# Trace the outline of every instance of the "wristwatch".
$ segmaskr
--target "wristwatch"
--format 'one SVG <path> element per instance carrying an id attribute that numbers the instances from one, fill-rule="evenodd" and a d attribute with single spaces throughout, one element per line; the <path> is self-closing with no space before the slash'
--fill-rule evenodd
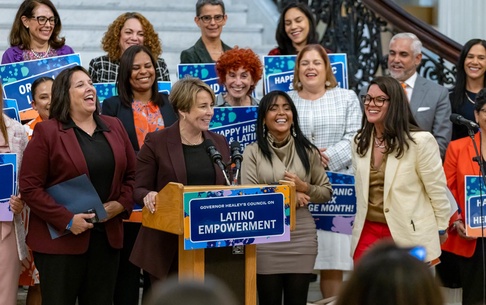
<path id="1" fill-rule="evenodd" d="M 446 232 L 446 230 L 440 230 L 438 231 L 439 235 L 444 235 Z"/>

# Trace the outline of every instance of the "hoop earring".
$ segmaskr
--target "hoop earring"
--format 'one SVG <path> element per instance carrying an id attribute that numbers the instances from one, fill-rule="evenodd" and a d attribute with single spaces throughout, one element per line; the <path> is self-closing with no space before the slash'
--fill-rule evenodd
<path id="1" fill-rule="evenodd" d="M 294 125 L 292 122 L 291 129 L 291 133 L 294 138 L 298 137 L 297 136 L 296 132 L 295 131 Z"/>
<path id="2" fill-rule="evenodd" d="M 263 124 L 263 138 L 267 137 L 266 136 L 266 126 L 267 125 Z"/>

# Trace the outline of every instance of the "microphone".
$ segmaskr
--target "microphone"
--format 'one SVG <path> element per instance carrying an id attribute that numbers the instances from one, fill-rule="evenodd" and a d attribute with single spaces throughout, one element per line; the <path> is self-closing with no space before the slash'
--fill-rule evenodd
<path id="1" fill-rule="evenodd" d="M 237 141 L 233 141 L 231 144 L 231 159 L 233 163 L 235 163 L 236 168 L 238 171 L 241 167 L 241 162 L 243 161 L 243 157 L 240 151 L 240 143 Z"/>
<path id="2" fill-rule="evenodd" d="M 479 125 L 476 123 L 472 121 L 467 119 L 460 115 L 455 113 L 452 113 L 450 117 L 450 121 L 458 125 L 463 125 L 467 127 L 468 128 L 479 128 Z"/>
<path id="3" fill-rule="evenodd" d="M 240 143 L 237 141 L 233 141 L 231 144 L 231 159 L 234 164 L 235 164 L 236 172 L 233 178 L 233 181 L 236 186 L 238 183 L 238 179 L 241 166 L 241 162 L 243 161 L 243 157 L 241 153 L 240 152 Z"/>
<path id="4" fill-rule="evenodd" d="M 221 153 L 218 152 L 213 143 L 211 139 L 207 139 L 203 142 L 206 148 L 206 150 L 212 161 L 213 162 L 217 164 L 222 171 L 227 183 L 227 185 L 231 185 L 230 184 L 225 171 L 226 166 L 224 165 L 222 161 L 222 157 Z"/>

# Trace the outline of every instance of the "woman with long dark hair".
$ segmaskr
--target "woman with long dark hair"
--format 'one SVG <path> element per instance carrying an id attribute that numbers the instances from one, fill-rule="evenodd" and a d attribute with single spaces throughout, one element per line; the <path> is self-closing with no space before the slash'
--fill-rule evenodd
<path id="1" fill-rule="evenodd" d="M 456 65 L 456 84 L 451 90 L 449 96 L 451 104 L 452 112 L 462 115 L 466 119 L 475 121 L 474 112 L 476 95 L 482 88 L 486 87 L 486 80 L 485 76 L 486 68 L 486 40 L 480 39 L 470 39 L 464 46 L 462 50 L 458 61 Z M 463 137 L 468 136 L 468 130 L 466 126 L 454 124 L 452 132 L 452 140 L 458 139 Z"/>
<path id="2" fill-rule="evenodd" d="M 284 91 L 272 91 L 264 96 L 259 104 L 257 126 L 257 141 L 247 146 L 244 152 L 244 161 L 242 165 L 242 184 L 270 184 L 283 179 L 294 182 L 296 187 L 296 229 L 291 232 L 291 241 L 285 242 L 257 245 L 257 284 L 259 304 L 274 305 L 282 305 L 282 296 L 285 305 L 301 305 L 306 304 L 310 278 L 314 268 L 314 263 L 317 253 L 317 237 L 315 222 L 307 207 L 309 203 L 323 203 L 329 200 L 332 192 L 330 183 L 324 168 L 321 164 L 319 150 L 304 135 L 300 127 L 297 109 L 292 100 Z"/>
<path id="3" fill-rule="evenodd" d="M 318 35 L 316 29 L 316 22 L 313 14 L 309 7 L 305 4 L 300 2 L 295 2 L 287 5 L 283 10 L 280 16 L 275 35 L 278 46 L 270 51 L 268 55 L 296 55 L 302 48 L 308 44 L 314 44 L 318 43 Z"/>
<path id="4" fill-rule="evenodd" d="M 353 168 L 355 172 L 355 183 L 357 202 L 357 211 L 353 228 L 352 243 L 353 260 L 359 264 L 360 257 L 376 242 L 383 239 L 393 239 L 398 245 L 407 246 L 422 245 L 427 253 L 425 260 L 433 264 L 441 252 L 440 246 L 447 238 L 450 205 L 446 192 L 446 182 L 438 145 L 432 133 L 421 131 L 412 115 L 406 95 L 399 82 L 390 76 L 382 76 L 372 80 L 366 94 L 363 98 L 364 114 L 362 125 L 353 142 Z"/>
<path id="5" fill-rule="evenodd" d="M 178 119 L 169 101 L 167 94 L 158 92 L 156 69 L 156 60 L 148 48 L 142 45 L 136 45 L 128 48 L 121 57 L 117 80 L 118 96 L 114 96 L 104 100 L 102 107 L 102 114 L 117 117 L 121 121 L 129 136 L 134 151 L 138 154 L 146 136 L 150 132 L 161 130 L 171 125 Z M 129 262 L 129 257 L 141 226 L 141 211 L 135 211 L 130 221 L 124 222 L 124 244 L 121 254 L 114 301 L 114 305 L 127 304 L 137 304 L 139 300 L 140 268 Z M 150 283 L 147 276 L 143 288 L 147 288 Z"/>

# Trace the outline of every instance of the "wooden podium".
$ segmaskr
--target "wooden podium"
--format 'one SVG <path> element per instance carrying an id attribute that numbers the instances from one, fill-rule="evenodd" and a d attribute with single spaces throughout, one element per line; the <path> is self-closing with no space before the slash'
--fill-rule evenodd
<path id="1" fill-rule="evenodd" d="M 194 279 L 204 281 L 205 267 L 205 249 L 184 250 L 185 239 L 188 233 L 189 219 L 184 214 L 184 194 L 189 193 L 215 191 L 222 190 L 232 192 L 247 189 L 273 187 L 268 185 L 219 186 L 212 186 L 208 185 L 200 186 L 184 186 L 183 184 L 170 182 L 160 191 L 156 197 L 156 211 L 152 214 L 144 207 L 142 211 L 142 224 L 147 227 L 178 235 L 179 237 L 179 277 L 180 281 L 187 279 Z M 256 305 L 256 244 L 244 245 L 245 257 L 245 266 L 244 277 L 245 287 L 244 291 L 245 305 Z M 286 189 L 284 196 L 286 199 L 286 207 L 289 206 L 290 215 L 290 231 L 295 227 L 295 191 L 295 183 L 287 181 L 279 181 L 280 185 Z"/>

